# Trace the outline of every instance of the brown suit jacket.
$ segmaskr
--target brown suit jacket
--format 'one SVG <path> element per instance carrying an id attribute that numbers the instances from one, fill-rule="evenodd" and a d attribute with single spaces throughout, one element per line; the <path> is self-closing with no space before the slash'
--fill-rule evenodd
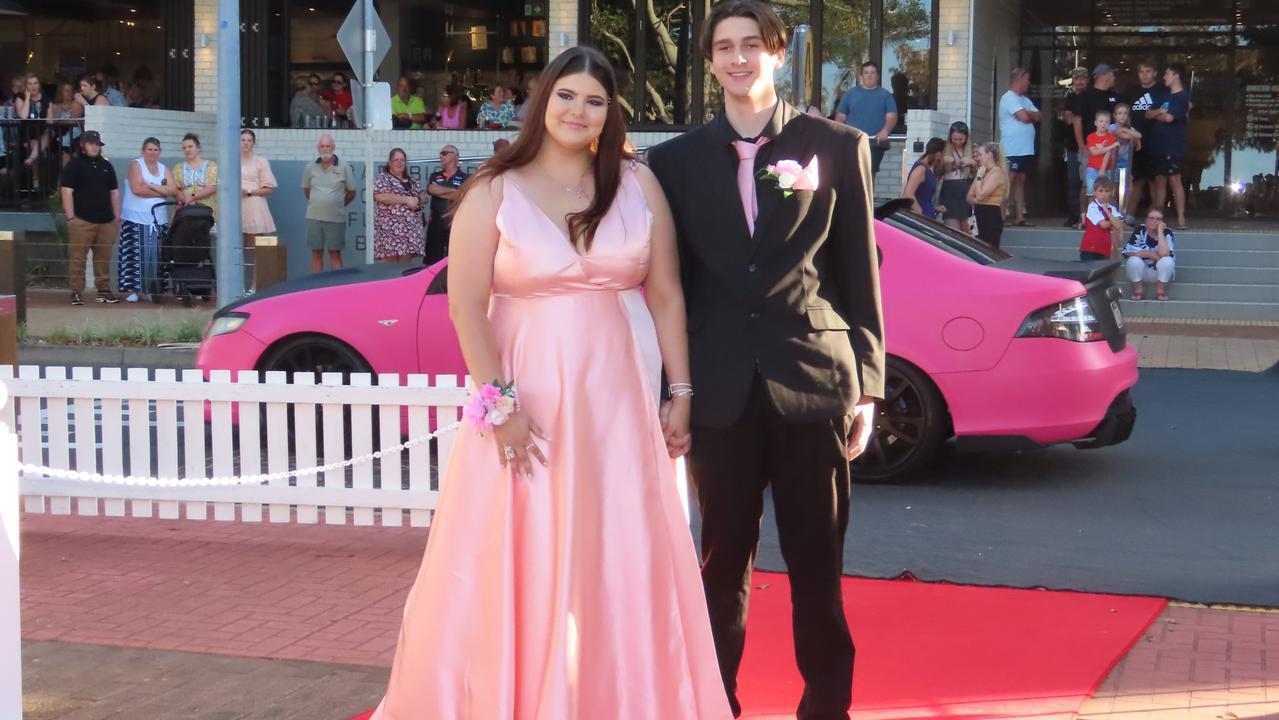
<path id="1" fill-rule="evenodd" d="M 756 158 L 757 173 L 768 164 L 789 158 L 807 166 L 814 156 L 819 158 L 820 181 L 816 191 L 796 191 L 786 197 L 771 179 L 756 179 L 758 211 L 754 235 L 749 235 L 736 182 L 737 157 L 731 143 L 740 138 L 724 116 L 651 149 L 648 161 L 663 187 L 674 214 L 688 314 L 692 382 L 696 389 L 692 423 L 707 427 L 728 427 L 741 415 L 756 373 L 760 375 L 777 410 L 788 420 L 801 421 L 846 416 L 861 397 L 884 397 L 884 340 L 871 195 L 870 151 L 866 134 L 853 128 L 806 115 L 782 101 L 762 134 L 771 138 Z"/>

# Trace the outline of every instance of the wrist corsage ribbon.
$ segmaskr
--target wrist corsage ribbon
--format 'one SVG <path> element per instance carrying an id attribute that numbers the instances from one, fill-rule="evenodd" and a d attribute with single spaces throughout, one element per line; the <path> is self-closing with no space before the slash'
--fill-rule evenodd
<path id="1" fill-rule="evenodd" d="M 514 413 L 519 409 L 514 381 L 504 384 L 496 379 L 491 383 L 485 383 L 472 391 L 463 407 L 463 418 L 472 423 L 481 434 L 491 432 L 495 427 L 505 424 Z"/>

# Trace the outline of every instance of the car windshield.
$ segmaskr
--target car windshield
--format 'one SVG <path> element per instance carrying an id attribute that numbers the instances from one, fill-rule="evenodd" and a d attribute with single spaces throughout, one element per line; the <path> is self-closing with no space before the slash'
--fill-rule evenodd
<path id="1" fill-rule="evenodd" d="M 954 229 L 911 212 L 898 211 L 881 218 L 882 222 L 905 232 L 953 255 L 984 265 L 991 265 L 1012 257 L 1010 254 Z"/>

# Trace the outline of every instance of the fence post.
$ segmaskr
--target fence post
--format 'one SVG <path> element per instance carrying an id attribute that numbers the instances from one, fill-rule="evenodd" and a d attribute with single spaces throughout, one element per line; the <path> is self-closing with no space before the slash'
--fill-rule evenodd
<path id="1" fill-rule="evenodd" d="M 0 421 L 0 718 L 22 718 L 22 672 L 21 651 L 19 569 L 19 498 L 17 460 L 17 439 L 12 428 Z M 0 409 L 10 402 L 6 385 L 0 380 Z M 12 417 L 12 413 L 0 411 L 0 418 Z"/>
<path id="2" fill-rule="evenodd" d="M 26 288 L 25 231 L 0 230 L 0 295 L 12 295 L 16 297 L 16 315 L 18 322 L 26 321 Z"/>
<path id="3" fill-rule="evenodd" d="M 278 236 L 256 236 L 255 241 L 254 273 L 256 289 L 260 290 L 285 281 L 288 274 L 287 265 L 287 247 L 279 241 Z"/>
<path id="4" fill-rule="evenodd" d="M 17 303 L 16 298 L 12 295 L 6 295 L 0 294 L 0 365 L 6 365 L 17 366 L 17 332 L 18 326 Z"/>

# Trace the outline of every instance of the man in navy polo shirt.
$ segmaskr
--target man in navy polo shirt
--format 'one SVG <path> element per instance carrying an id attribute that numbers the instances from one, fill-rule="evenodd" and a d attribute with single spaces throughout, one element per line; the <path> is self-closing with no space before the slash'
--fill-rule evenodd
<path id="1" fill-rule="evenodd" d="M 424 255 L 424 264 L 431 265 L 447 256 L 451 225 L 451 219 L 447 215 L 467 175 L 459 168 L 459 156 L 457 148 L 452 145 L 447 145 L 442 148 L 440 155 L 442 169 L 432 174 L 428 179 L 427 191 L 430 196 L 430 215 L 428 223 Z"/>

